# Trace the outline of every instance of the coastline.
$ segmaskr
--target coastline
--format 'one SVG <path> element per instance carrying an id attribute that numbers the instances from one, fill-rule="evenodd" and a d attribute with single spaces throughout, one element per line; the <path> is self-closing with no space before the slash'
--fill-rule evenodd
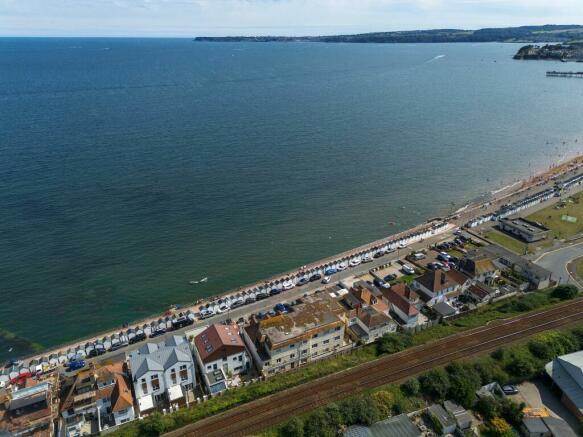
<path id="1" fill-rule="evenodd" d="M 339 260 L 370 249 L 376 246 L 386 245 L 390 242 L 426 229 L 433 223 L 440 221 L 446 223 L 445 231 L 465 224 L 471 216 L 483 215 L 486 210 L 495 209 L 514 197 L 526 194 L 533 188 L 552 182 L 555 178 L 583 165 L 583 153 L 569 159 L 552 164 L 545 170 L 530 177 L 521 179 L 500 189 L 490 191 L 490 196 L 472 201 L 460 208 L 452 214 L 442 217 L 433 218 L 406 230 L 388 236 L 313 262 L 307 265 L 276 274 L 264 279 L 237 287 L 205 299 L 200 299 L 192 303 L 188 303 L 173 310 L 162 311 L 118 327 L 105 329 L 88 337 L 82 338 L 48 348 L 31 356 L 21 357 L 26 360 L 35 359 L 89 342 L 98 340 L 105 336 L 117 333 L 132 326 L 140 326 L 179 312 L 196 312 L 199 305 L 216 301 L 222 298 L 236 294 L 246 289 L 250 289 L 280 282 L 283 278 L 301 274 Z"/>

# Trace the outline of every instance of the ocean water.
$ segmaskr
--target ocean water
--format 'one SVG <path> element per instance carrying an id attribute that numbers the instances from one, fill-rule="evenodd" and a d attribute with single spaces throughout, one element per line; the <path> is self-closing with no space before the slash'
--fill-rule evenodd
<path id="1" fill-rule="evenodd" d="M 158 312 L 172 304 L 194 301 L 387 235 L 462 206 L 466 202 L 583 149 L 583 80 L 545 78 L 545 70 L 568 68 L 563 63 L 512 61 L 517 44 L 405 44 L 401 45 L 198 43 L 183 39 L 0 39 L 0 357 L 28 352 L 33 347 L 49 347 Z M 194 286 L 187 283 L 208 276 L 208 282 Z"/>

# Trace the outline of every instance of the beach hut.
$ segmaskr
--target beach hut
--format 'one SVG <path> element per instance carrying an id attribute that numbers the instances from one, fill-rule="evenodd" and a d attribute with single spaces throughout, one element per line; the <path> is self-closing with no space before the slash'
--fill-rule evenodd
<path id="1" fill-rule="evenodd" d="M 62 350 L 58 352 L 58 358 L 59 364 L 63 365 L 64 364 L 67 362 L 67 353 L 63 350 Z"/>
<path id="2" fill-rule="evenodd" d="M 109 336 L 105 336 L 102 340 L 102 343 L 105 350 L 108 351 L 110 350 L 112 346 L 112 342 L 110 337 Z"/>
<path id="3" fill-rule="evenodd" d="M 58 355 L 55 353 L 49 355 L 49 366 L 54 367 L 56 367 L 59 363 L 58 359 Z"/>
<path id="4" fill-rule="evenodd" d="M 76 350 L 73 348 L 69 348 L 67 352 L 67 360 L 69 361 L 74 359 L 76 355 Z"/>
<path id="5" fill-rule="evenodd" d="M 42 366 L 42 370 L 46 372 L 49 368 L 49 360 L 47 356 L 42 356 L 40 360 L 40 365 Z"/>
<path id="6" fill-rule="evenodd" d="M 140 329 L 141 328 L 137 327 L 128 329 L 126 335 L 129 343 L 130 342 L 136 337 L 136 331 Z"/>
<path id="7" fill-rule="evenodd" d="M 87 342 L 84 347 L 85 347 L 86 356 L 88 356 L 90 357 L 95 355 L 95 345 L 91 342 Z"/>
<path id="8" fill-rule="evenodd" d="M 119 333 L 119 339 L 121 344 L 125 346 L 126 345 L 129 343 L 129 338 L 125 331 L 124 333 L 123 331 Z"/>
<path id="9" fill-rule="evenodd" d="M 152 326 L 149 324 L 145 324 L 143 327 L 143 331 L 146 336 L 149 337 L 151 334 L 152 330 Z"/>
<path id="10" fill-rule="evenodd" d="M 28 364 L 24 364 L 20 367 L 19 372 L 19 377 L 22 378 L 26 378 L 31 376 L 30 368 Z"/>
<path id="11" fill-rule="evenodd" d="M 77 359 L 84 359 L 86 356 L 86 354 L 84 346 L 80 345 L 79 344 L 76 348 L 76 352 L 75 357 Z"/>
<path id="12" fill-rule="evenodd" d="M 193 321 L 195 320 L 195 316 L 193 312 L 191 310 L 187 310 L 186 315 L 189 320 Z"/>
<path id="13" fill-rule="evenodd" d="M 104 352 L 105 354 L 105 347 L 103 344 L 102 340 L 98 340 L 94 343 L 95 351 L 96 355 L 102 355 Z"/>
<path id="14" fill-rule="evenodd" d="M 9 373 L 7 370 L 8 369 L 0 368 L 0 384 L 4 384 L 4 385 L 8 384 L 10 380 Z"/>
<path id="15" fill-rule="evenodd" d="M 166 324 L 165 320 L 161 319 L 158 319 L 158 321 L 156 325 L 157 328 L 161 330 L 165 330 L 166 328 Z"/>
<path id="16" fill-rule="evenodd" d="M 20 370 L 18 366 L 13 366 L 8 369 L 9 380 L 12 381 L 17 381 L 19 378 L 19 370 Z"/>
<path id="17" fill-rule="evenodd" d="M 111 337 L 111 347 L 114 348 L 119 346 L 120 342 L 119 334 L 114 333 Z"/>
<path id="18" fill-rule="evenodd" d="M 28 364 L 29 369 L 30 371 L 33 375 L 42 371 L 42 366 L 39 365 L 39 360 L 37 359 L 32 359 Z"/>
<path id="19" fill-rule="evenodd" d="M 172 323 L 172 318 L 168 316 L 164 319 L 165 325 L 166 326 L 164 326 L 166 330 L 171 330 L 173 326 Z"/>

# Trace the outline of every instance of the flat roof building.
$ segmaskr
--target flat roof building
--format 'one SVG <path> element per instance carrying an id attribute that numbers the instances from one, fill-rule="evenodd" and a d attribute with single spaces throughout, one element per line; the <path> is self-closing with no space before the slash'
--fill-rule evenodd
<path id="1" fill-rule="evenodd" d="M 562 393 L 562 401 L 566 406 L 579 420 L 583 419 L 583 350 L 573 353 L 557 357 L 545 366 L 545 371 L 552 379 L 555 385 L 559 387 Z"/>
<path id="2" fill-rule="evenodd" d="M 500 229 L 516 236 L 529 243 L 542 240 L 548 237 L 549 229 L 539 223 L 519 217 L 515 218 L 504 218 L 499 221 L 499 225 Z"/>

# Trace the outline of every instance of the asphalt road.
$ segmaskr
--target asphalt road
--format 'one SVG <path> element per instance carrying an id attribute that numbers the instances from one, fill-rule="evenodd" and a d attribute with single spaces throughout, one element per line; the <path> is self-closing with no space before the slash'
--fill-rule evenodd
<path id="1" fill-rule="evenodd" d="M 567 265 L 573 260 L 582 256 L 583 256 L 583 242 L 579 242 L 565 247 L 542 254 L 539 258 L 535 260 L 535 263 L 551 271 L 560 283 L 569 283 L 577 285 L 581 288 L 583 284 L 578 283 L 572 275 L 567 271 Z"/>

